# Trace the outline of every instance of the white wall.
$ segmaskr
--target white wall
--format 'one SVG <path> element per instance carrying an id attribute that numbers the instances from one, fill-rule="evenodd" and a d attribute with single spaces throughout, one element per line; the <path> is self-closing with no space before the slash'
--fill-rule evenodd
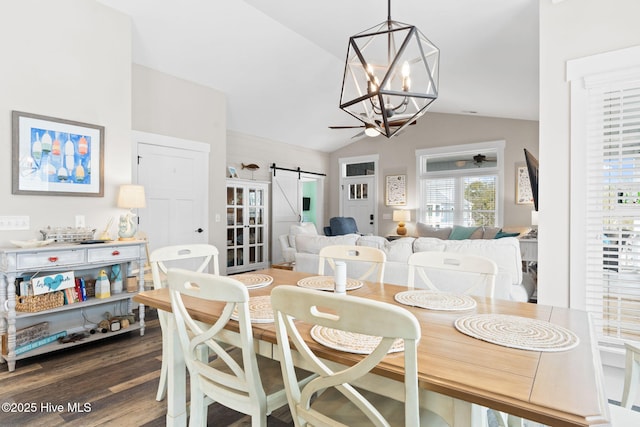
<path id="1" fill-rule="evenodd" d="M 209 219 L 208 224 L 209 242 L 220 249 L 219 265 L 224 273 L 226 264 L 226 230 L 223 221 L 215 222 L 216 214 L 221 218 L 226 218 L 226 189 L 225 182 L 226 160 L 226 102 L 224 94 L 216 90 L 144 67 L 133 64 L 133 95 L 132 99 L 133 121 L 132 126 L 134 130 L 206 143 L 211 146 L 209 157 Z M 140 229 L 144 232 L 144 223 Z"/>
<path id="2" fill-rule="evenodd" d="M 412 221 L 407 223 L 408 233 L 415 234 L 415 210 L 417 206 L 416 171 L 415 150 L 419 149 L 500 140 L 506 140 L 505 153 L 504 227 L 530 227 L 532 205 L 516 205 L 515 200 L 515 172 L 516 164 L 524 164 L 525 160 L 523 148 L 526 148 L 537 156 L 538 152 L 538 122 L 532 121 L 427 112 L 415 125 L 411 126 L 400 136 L 390 139 L 380 136 L 373 138 L 364 138 L 331 154 L 330 175 L 335 178 L 330 187 L 330 215 L 325 218 L 338 215 L 339 209 L 338 170 L 338 159 L 378 153 L 380 155 L 378 175 L 378 234 L 382 235 L 395 234 L 397 223 L 387 220 L 382 220 L 384 214 L 392 214 L 393 208 L 384 205 L 384 179 L 386 175 L 407 174 L 407 209 L 413 209 Z M 349 132 L 357 133 L 357 129 L 335 131 L 346 132 L 346 137 L 350 137 Z"/>
<path id="3" fill-rule="evenodd" d="M 235 167 L 240 178 L 270 181 L 272 171 L 270 167 L 274 162 L 279 167 L 295 169 L 299 167 L 303 170 L 313 172 L 326 173 L 328 168 L 330 155 L 326 153 L 263 138 L 232 131 L 227 131 L 227 166 Z M 248 164 L 255 163 L 261 168 L 252 174 L 250 170 L 241 168 L 241 163 Z"/>
<path id="4" fill-rule="evenodd" d="M 329 189 L 338 181 L 330 172 L 330 154 L 308 149 L 233 131 L 227 131 L 227 166 L 232 166 L 236 168 L 239 178 L 260 180 L 270 182 L 273 170 L 269 168 L 274 162 L 278 167 L 294 169 L 299 168 L 304 171 L 328 174 L 324 182 L 324 189 L 323 200 L 329 200 Z M 252 173 L 249 169 L 242 169 L 242 163 L 246 165 L 253 163 L 258 165 L 259 169 Z M 326 222 L 328 221 L 328 203 L 321 208 Z M 278 241 L 271 240 L 270 244 L 272 249 L 270 253 L 273 254 L 273 245 L 279 245 Z M 324 224 L 317 224 L 320 232 Z"/>
<path id="5" fill-rule="evenodd" d="M 640 12 L 640 3 L 636 0 L 568 0 L 555 4 L 548 0 L 541 0 L 540 8 L 540 183 L 538 303 L 567 307 L 569 303 L 569 256 L 571 248 L 571 237 L 569 233 L 569 226 L 571 207 L 569 203 L 570 141 L 570 92 L 566 77 L 566 61 L 595 54 L 640 44 L 640 30 L 637 23 Z M 570 286 L 582 286 L 579 282 Z"/>
<path id="6" fill-rule="evenodd" d="M 9 240 L 27 240 L 41 237 L 39 230 L 47 226 L 75 226 L 75 214 L 85 215 L 87 225 L 100 229 L 119 211 L 115 209 L 118 185 L 130 182 L 131 76 L 131 23 L 127 16 L 92 1 L 78 0 L 5 0 L 0 3 L 0 49 L 3 58 L 0 70 L 0 154 L 0 215 L 28 215 L 30 219 L 30 231 L 0 231 L 0 246 L 10 245 Z M 104 197 L 33 196 L 31 195 L 11 195 L 11 110 L 20 111 L 105 126 Z"/>

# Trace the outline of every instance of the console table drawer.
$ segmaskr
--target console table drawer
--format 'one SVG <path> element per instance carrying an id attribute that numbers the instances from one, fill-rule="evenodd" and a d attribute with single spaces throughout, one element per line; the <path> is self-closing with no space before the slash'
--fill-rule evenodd
<path id="1" fill-rule="evenodd" d="M 140 246 L 127 246 L 123 247 L 113 247 L 90 249 L 88 252 L 88 262 L 90 263 L 106 261 L 109 262 L 119 263 L 139 258 L 140 254 Z"/>
<path id="2" fill-rule="evenodd" d="M 67 250 L 58 252 L 51 251 L 36 253 L 18 253 L 16 259 L 16 266 L 18 270 L 31 269 L 39 269 L 78 264 L 84 263 L 85 251 L 81 250 Z"/>

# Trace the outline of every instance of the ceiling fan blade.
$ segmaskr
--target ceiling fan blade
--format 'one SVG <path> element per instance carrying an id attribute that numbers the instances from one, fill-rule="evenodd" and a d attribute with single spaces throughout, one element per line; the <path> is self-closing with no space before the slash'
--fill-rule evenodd
<path id="1" fill-rule="evenodd" d="M 330 129 L 349 129 L 358 128 L 362 128 L 365 126 L 329 126 Z"/>
<path id="2" fill-rule="evenodd" d="M 365 132 L 363 131 L 360 132 L 351 137 L 351 139 L 352 139 L 365 135 Z"/>
<path id="3" fill-rule="evenodd" d="M 403 126 L 406 122 L 406 120 L 398 120 L 394 121 L 389 121 L 388 123 L 390 127 L 399 127 Z M 416 123 L 416 121 L 415 120 L 408 124 L 411 125 L 415 125 Z"/>

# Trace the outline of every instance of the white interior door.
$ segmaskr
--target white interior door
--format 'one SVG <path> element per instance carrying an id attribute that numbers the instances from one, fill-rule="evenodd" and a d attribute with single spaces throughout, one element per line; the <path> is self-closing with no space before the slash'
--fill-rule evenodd
<path id="1" fill-rule="evenodd" d="M 150 252 L 157 248 L 170 245 L 208 242 L 208 153 L 189 148 L 185 148 L 171 144 L 159 145 L 154 143 L 138 142 L 137 146 L 138 158 L 137 175 L 138 183 L 145 187 L 146 201 L 147 207 L 139 210 L 140 230 L 146 233 L 148 239 Z"/>
<path id="2" fill-rule="evenodd" d="M 358 227 L 358 231 L 363 234 L 377 234 L 377 220 L 375 217 L 375 176 L 343 177 L 342 194 L 342 216 L 347 217 L 353 217 L 356 221 Z"/>

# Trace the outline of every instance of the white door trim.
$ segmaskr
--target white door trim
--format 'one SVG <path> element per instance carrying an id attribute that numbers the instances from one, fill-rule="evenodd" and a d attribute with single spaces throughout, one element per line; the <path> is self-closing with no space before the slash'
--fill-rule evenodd
<path id="1" fill-rule="evenodd" d="M 138 183 L 137 159 L 139 154 L 138 149 L 138 144 L 142 143 L 173 148 L 183 149 L 205 153 L 209 154 L 211 147 L 209 144 L 197 141 L 184 139 L 163 135 L 132 130 L 131 134 L 132 142 L 132 183 Z"/>

